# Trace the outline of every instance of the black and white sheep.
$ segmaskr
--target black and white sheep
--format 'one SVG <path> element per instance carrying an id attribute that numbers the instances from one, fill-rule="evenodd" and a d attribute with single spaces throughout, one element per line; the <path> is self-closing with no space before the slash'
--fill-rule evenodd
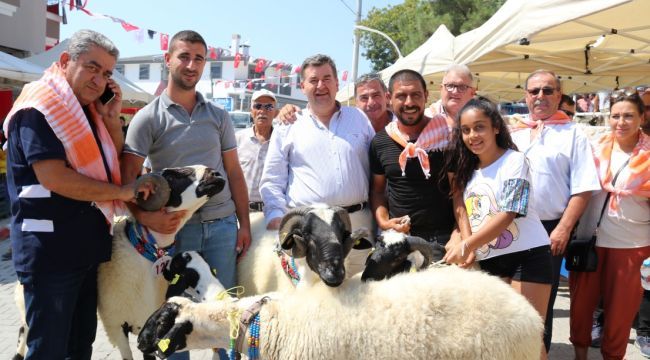
<path id="1" fill-rule="evenodd" d="M 365 259 L 372 245 L 369 239 L 368 224 L 364 223 L 353 231 L 350 216 L 344 208 L 321 205 L 314 205 L 295 208 L 291 210 L 284 216 L 278 231 L 265 229 L 263 216 L 259 213 L 251 213 L 252 244 L 247 254 L 238 265 L 238 284 L 243 286 L 247 295 L 276 291 L 284 292 L 293 290 L 295 286 L 284 270 L 289 266 L 299 274 L 298 286 L 310 285 L 321 280 L 329 286 L 339 286 L 350 273 L 347 260 L 351 252 L 357 252 L 356 256 Z M 283 251 L 287 254 L 285 267 L 282 266 Z M 360 271 L 362 269 L 355 269 L 352 274 Z"/>
<path id="2" fill-rule="evenodd" d="M 422 238 L 416 236 L 412 236 L 392 230 L 388 230 L 383 232 L 376 240 L 374 249 L 368 257 L 366 261 L 366 265 L 361 277 L 362 281 L 373 280 L 380 280 L 394 276 L 398 273 L 424 269 L 434 262 L 442 259 L 445 252 L 443 246 L 433 242 L 428 242 Z"/>
<path id="3" fill-rule="evenodd" d="M 359 275 L 347 280 L 340 286 L 333 288 L 318 284 L 286 294 L 272 294 L 259 312 L 259 351 L 261 359 L 479 359 L 539 359 L 541 347 L 542 319 L 526 299 L 501 280 L 480 272 L 451 267 L 433 268 L 414 273 L 399 274 L 382 281 L 362 282 Z M 255 296 L 239 300 L 229 299 L 222 301 L 196 304 L 179 297 L 172 298 L 148 320 L 144 330 L 156 337 L 138 338 L 138 347 L 146 352 L 157 351 L 157 355 L 164 358 L 179 350 L 229 347 L 229 314 L 241 313 L 264 296 Z M 242 352 L 248 352 L 245 343 Z"/>
<path id="4" fill-rule="evenodd" d="M 224 289 L 211 272 L 206 262 L 195 252 L 179 254 L 168 264 L 154 264 L 136 251 L 128 239 L 127 226 L 133 226 L 135 219 L 128 217 L 121 217 L 115 220 L 111 261 L 100 264 L 98 271 L 98 311 L 110 342 L 119 348 L 122 359 L 134 359 L 128 341 L 128 333 L 138 334 L 149 315 L 153 313 L 168 296 L 181 295 L 185 286 L 193 287 L 193 294 L 201 299 L 209 297 L 214 293 Z M 154 181 L 156 185 L 156 194 L 145 201 L 140 199 L 138 204 L 151 210 L 164 205 L 167 211 L 187 210 L 186 216 L 182 220 L 179 228 L 211 197 L 220 192 L 225 187 L 225 181 L 219 173 L 202 165 L 164 169 L 160 175 L 156 174 L 144 177 L 141 181 Z M 162 234 L 150 231 L 160 248 L 173 244 L 175 234 Z M 19 340 L 16 358 L 24 357 L 26 350 L 25 342 L 27 327 L 24 323 Z M 19 283 L 16 290 L 16 302 L 24 319 L 24 303 L 22 289 Z M 157 270 L 161 271 L 173 283 L 168 289 L 168 281 Z M 144 358 L 152 358 L 146 354 Z"/>

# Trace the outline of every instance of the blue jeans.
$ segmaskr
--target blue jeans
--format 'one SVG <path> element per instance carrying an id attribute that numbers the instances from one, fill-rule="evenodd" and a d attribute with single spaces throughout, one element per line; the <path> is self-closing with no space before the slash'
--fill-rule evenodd
<path id="1" fill-rule="evenodd" d="M 30 273 L 18 272 L 17 276 L 24 289 L 26 320 L 29 330 L 27 336 L 28 351 L 25 360 L 38 359 L 91 359 L 92 351 L 92 345 L 95 339 L 97 324 L 97 265 L 64 272 L 52 273 Z"/>
<path id="2" fill-rule="evenodd" d="M 199 251 L 211 268 L 216 269 L 216 275 L 219 280 L 226 289 L 230 288 L 236 285 L 236 263 L 237 255 L 236 251 L 237 233 L 238 228 L 236 215 L 234 214 L 223 218 L 201 223 L 194 223 L 186 224 L 179 232 L 176 236 L 176 251 L 179 252 L 192 250 Z M 180 352 L 168 358 L 172 360 L 180 360 L 189 359 L 189 352 Z M 220 348 L 219 355 L 220 359 L 228 359 L 224 350 Z"/>

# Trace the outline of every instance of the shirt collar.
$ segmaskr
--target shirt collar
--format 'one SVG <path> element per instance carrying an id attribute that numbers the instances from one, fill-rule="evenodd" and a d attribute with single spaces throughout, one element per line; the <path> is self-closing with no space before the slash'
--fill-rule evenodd
<path id="1" fill-rule="evenodd" d="M 174 102 L 168 95 L 166 89 L 160 94 L 160 98 L 165 108 L 168 108 L 173 105 L 177 105 L 180 106 L 180 105 Z M 196 96 L 196 100 L 197 102 L 195 106 L 199 104 L 205 104 L 207 101 L 200 92 L 197 91 L 195 92 Z"/>

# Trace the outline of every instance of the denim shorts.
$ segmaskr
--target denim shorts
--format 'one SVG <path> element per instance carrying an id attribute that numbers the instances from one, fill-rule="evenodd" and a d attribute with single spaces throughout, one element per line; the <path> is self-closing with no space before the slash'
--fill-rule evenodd
<path id="1" fill-rule="evenodd" d="M 549 245 L 537 247 L 513 253 L 506 254 L 480 261 L 479 264 L 482 270 L 492 275 L 504 278 L 510 278 L 515 281 L 546 284 L 552 284 L 553 280 L 552 263 L 552 258 Z"/>

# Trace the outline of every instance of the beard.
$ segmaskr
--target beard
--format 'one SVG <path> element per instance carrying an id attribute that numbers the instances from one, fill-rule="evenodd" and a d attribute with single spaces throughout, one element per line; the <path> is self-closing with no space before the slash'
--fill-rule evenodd
<path id="1" fill-rule="evenodd" d="M 420 110 L 422 109 L 417 109 L 419 113 L 418 114 L 416 118 L 412 120 L 406 118 L 402 116 L 402 112 L 404 109 L 403 107 L 400 112 L 396 113 L 396 115 L 398 119 L 403 125 L 408 126 L 415 126 L 419 124 L 424 118 L 424 112 Z"/>
<path id="2" fill-rule="evenodd" d="M 200 75 L 199 77 L 198 75 L 196 81 L 191 82 L 185 81 L 183 80 L 182 75 L 183 74 L 174 74 L 170 73 L 171 78 L 175 85 L 184 90 L 193 90 L 200 79 Z"/>

